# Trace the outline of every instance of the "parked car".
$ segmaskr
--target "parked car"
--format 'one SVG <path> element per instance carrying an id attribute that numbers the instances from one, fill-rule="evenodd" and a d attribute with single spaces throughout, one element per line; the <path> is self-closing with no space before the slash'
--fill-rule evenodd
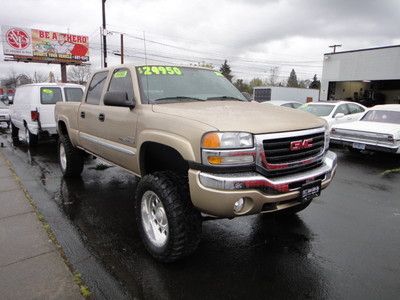
<path id="1" fill-rule="evenodd" d="M 196 249 L 201 237 L 202 214 L 208 218 L 232 218 L 245 215 L 282 213 L 293 214 L 306 208 L 332 181 L 336 168 L 336 155 L 328 150 L 329 138 L 326 122 L 306 112 L 246 101 L 243 96 L 221 73 L 202 68 L 169 66 L 141 66 L 123 65 L 100 70 L 91 77 L 81 103 L 56 103 L 55 115 L 59 134 L 59 158 L 61 170 L 64 176 L 80 176 L 84 166 L 84 151 L 130 171 L 140 177 L 134 202 L 138 229 L 146 249 L 158 260 L 170 262 L 188 255 Z"/>
<path id="2" fill-rule="evenodd" d="M 359 120 L 367 109 L 366 107 L 358 103 L 346 101 L 339 101 L 335 102 L 331 101 L 329 102 L 313 102 L 304 104 L 298 109 L 309 112 L 317 116 L 322 118 L 327 121 L 330 129 L 332 128 L 332 125 L 351 122 Z"/>
<path id="3" fill-rule="evenodd" d="M 11 126 L 10 125 L 10 117 L 9 106 L 5 103 L 2 101 L 0 101 L 0 123 L 7 123 L 7 127 Z"/>
<path id="4" fill-rule="evenodd" d="M 375 106 L 367 111 L 359 121 L 343 124 L 333 126 L 331 132 L 331 142 L 348 146 L 353 151 L 369 150 L 395 153 L 400 154 L 400 104 L 388 104 Z"/>
<path id="5" fill-rule="evenodd" d="M 40 135 L 45 135 L 49 136 L 57 134 L 54 112 L 55 104 L 60 101 L 69 102 L 80 102 L 83 94 L 83 87 L 79 85 L 75 84 L 41 83 L 24 85 L 17 88 L 14 96 L 13 103 L 10 107 L 12 134 L 13 142 L 19 141 L 19 130 L 23 131 L 25 135 L 25 140 L 29 146 L 35 145 Z"/>
<path id="6" fill-rule="evenodd" d="M 266 101 L 261 103 L 271 104 L 279 106 L 287 107 L 296 109 L 303 105 L 304 104 L 296 101 L 284 101 L 276 100 L 272 100 L 270 101 Z"/>

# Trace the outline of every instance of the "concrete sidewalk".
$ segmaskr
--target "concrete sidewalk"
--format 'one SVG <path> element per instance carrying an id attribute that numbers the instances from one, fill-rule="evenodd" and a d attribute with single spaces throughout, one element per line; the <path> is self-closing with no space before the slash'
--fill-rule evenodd
<path id="1" fill-rule="evenodd" d="M 74 278 L 61 256 L 55 245 L 50 239 L 24 192 L 11 171 L 1 152 L 0 153 L 0 299 L 82 299 L 78 285 L 74 283 Z"/>

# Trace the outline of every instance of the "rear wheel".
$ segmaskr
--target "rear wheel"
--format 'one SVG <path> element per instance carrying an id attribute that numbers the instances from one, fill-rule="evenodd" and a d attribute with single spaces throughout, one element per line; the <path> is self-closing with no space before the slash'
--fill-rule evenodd
<path id="1" fill-rule="evenodd" d="M 38 140 L 38 136 L 30 132 L 28 127 L 25 127 L 25 140 L 29 147 L 34 146 L 37 144 Z"/>
<path id="2" fill-rule="evenodd" d="M 158 172 L 144 176 L 138 185 L 136 194 L 135 209 L 137 224 L 141 237 L 146 248 L 151 255 L 158 260 L 164 262 L 172 262 L 182 258 L 192 253 L 197 247 L 199 243 L 201 235 L 201 218 L 200 214 L 193 206 L 189 198 L 188 185 L 187 178 L 171 172 Z"/>
<path id="3" fill-rule="evenodd" d="M 64 135 L 60 135 L 58 145 L 59 161 L 62 173 L 66 177 L 78 177 L 82 172 L 84 165 L 84 152 L 79 149 L 74 147 L 69 139 L 69 137 Z"/>
<path id="4" fill-rule="evenodd" d="M 11 135 L 13 144 L 18 144 L 19 142 L 19 131 L 18 127 L 16 127 L 12 122 L 11 125 Z"/>

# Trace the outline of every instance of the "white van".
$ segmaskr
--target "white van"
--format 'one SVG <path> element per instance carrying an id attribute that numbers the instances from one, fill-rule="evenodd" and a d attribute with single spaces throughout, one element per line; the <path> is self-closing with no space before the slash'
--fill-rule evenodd
<path id="1" fill-rule="evenodd" d="M 51 136 L 57 134 L 54 112 L 56 102 L 65 101 L 80 102 L 83 95 L 83 86 L 77 84 L 47 83 L 39 83 L 35 84 L 29 84 L 20 86 L 16 90 L 12 105 L 10 105 L 10 110 L 12 133 L 12 138 L 14 142 L 18 142 L 20 129 L 24 133 L 26 142 L 30 147 L 36 144 L 39 136 L 44 135 Z"/>

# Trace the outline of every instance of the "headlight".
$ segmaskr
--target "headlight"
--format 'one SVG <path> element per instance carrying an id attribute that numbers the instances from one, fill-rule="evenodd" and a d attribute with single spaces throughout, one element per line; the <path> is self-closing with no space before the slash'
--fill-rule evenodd
<path id="1" fill-rule="evenodd" d="M 249 133 L 241 132 L 211 132 L 204 135 L 202 141 L 202 148 L 209 149 L 233 149 L 248 148 L 252 148 L 254 144 L 253 143 L 253 135 Z"/>
<path id="2" fill-rule="evenodd" d="M 227 166 L 250 165 L 254 163 L 255 159 L 255 153 L 253 135 L 249 133 L 239 132 L 209 132 L 204 135 L 201 142 L 202 148 L 202 160 L 203 164 L 213 166 Z"/>

